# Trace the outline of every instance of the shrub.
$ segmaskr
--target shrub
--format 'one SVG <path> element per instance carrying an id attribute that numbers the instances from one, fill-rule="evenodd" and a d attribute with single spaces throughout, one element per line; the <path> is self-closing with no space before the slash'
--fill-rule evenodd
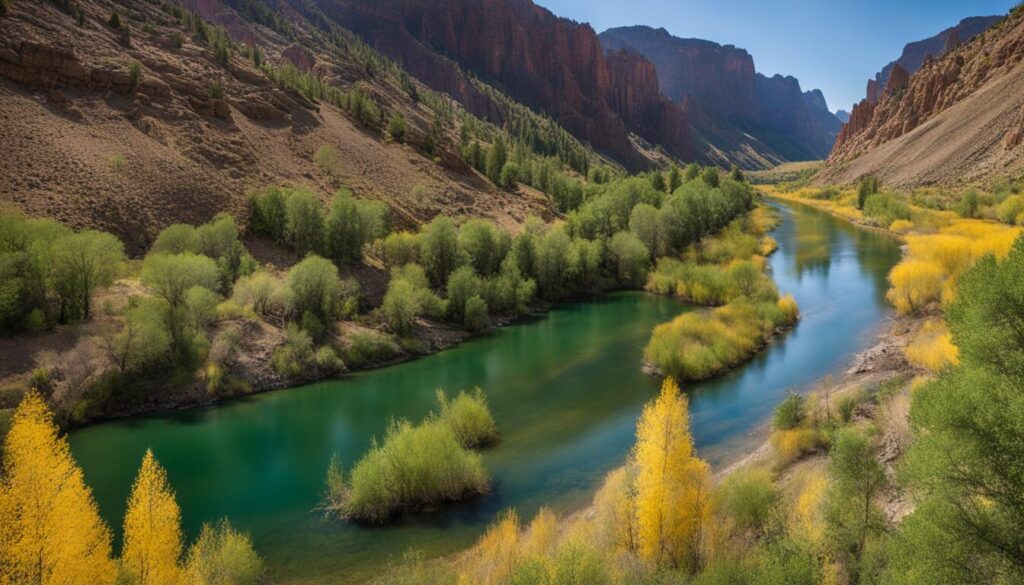
<path id="1" fill-rule="evenodd" d="M 381 202 L 355 199 L 347 190 L 341 190 L 335 195 L 325 226 L 325 247 L 329 256 L 338 263 L 354 263 L 362 260 L 364 246 L 369 242 L 384 235 L 386 230 L 388 207 Z"/>
<path id="2" fill-rule="evenodd" d="M 616 276 L 619 282 L 625 285 L 640 287 L 645 282 L 650 261 L 650 252 L 641 240 L 631 232 L 618 232 L 611 239 L 608 246 L 610 260 L 614 263 Z"/>
<path id="3" fill-rule="evenodd" d="M 210 82 L 208 91 L 210 99 L 217 100 L 223 100 L 225 96 L 225 92 L 224 88 L 222 84 L 219 80 L 214 80 Z"/>
<path id="4" fill-rule="evenodd" d="M 948 366 L 959 363 L 957 347 L 953 344 L 951 336 L 945 325 L 939 321 L 927 321 L 903 350 L 907 359 L 913 364 L 933 372 L 938 372 Z"/>
<path id="5" fill-rule="evenodd" d="M 339 158 L 339 154 L 336 148 L 330 145 L 321 145 L 314 154 L 314 162 L 324 174 L 333 176 L 338 171 Z"/>
<path id="6" fill-rule="evenodd" d="M 338 356 L 334 349 L 328 346 L 322 346 L 316 352 L 314 356 L 314 362 L 321 373 L 332 374 L 344 371 L 345 367 L 344 361 Z"/>
<path id="7" fill-rule="evenodd" d="M 1008 197 L 1000 203 L 996 210 L 996 215 L 1001 222 L 1011 225 L 1021 224 L 1024 219 L 1024 196 L 1020 195 L 1013 195 Z"/>
<path id="8" fill-rule="evenodd" d="M 325 324 L 331 322 L 338 315 L 343 288 L 336 266 L 328 260 L 312 254 L 290 269 L 286 279 L 291 295 L 291 301 L 294 314 L 301 316 L 308 312 Z"/>
<path id="9" fill-rule="evenodd" d="M 462 323 L 465 328 L 470 331 L 477 332 L 482 330 L 487 327 L 489 320 L 487 303 L 478 295 L 473 295 L 466 301 Z"/>
<path id="10" fill-rule="evenodd" d="M 388 119 L 387 133 L 388 137 L 396 142 L 400 143 L 404 142 L 406 133 L 406 122 L 402 113 L 397 112 Z"/>
<path id="11" fill-rule="evenodd" d="M 460 391 L 456 397 L 449 400 L 443 390 L 437 390 L 437 398 L 440 409 L 439 418 L 452 429 L 460 444 L 467 448 L 474 448 L 493 443 L 498 437 L 498 430 L 490 412 L 484 393 L 479 387 L 472 392 Z"/>
<path id="12" fill-rule="evenodd" d="M 156 239 L 150 248 L 150 253 L 180 254 L 187 252 L 195 252 L 196 248 L 195 241 L 195 227 L 187 224 L 172 224 L 160 232 Z"/>
<path id="13" fill-rule="evenodd" d="M 458 231 L 453 221 L 445 216 L 437 216 L 428 224 L 424 228 L 420 235 L 420 260 L 433 286 L 438 287 L 444 286 L 451 272 L 465 261 L 459 247 L 458 236 Z"/>
<path id="14" fill-rule="evenodd" d="M 842 396 L 837 403 L 837 409 L 841 419 L 844 424 L 850 423 L 855 412 L 856 408 L 860 401 L 860 396 L 856 394 Z"/>
<path id="15" fill-rule="evenodd" d="M 775 460 L 778 467 L 784 467 L 806 454 L 817 450 L 821 445 L 821 438 L 816 430 L 804 428 L 798 428 L 789 430 L 781 430 L 773 432 L 770 440 L 775 452 Z"/>
<path id="16" fill-rule="evenodd" d="M 115 172 L 121 172 L 126 165 L 126 160 L 123 154 L 118 153 L 111 156 L 109 162 L 111 170 Z"/>
<path id="17" fill-rule="evenodd" d="M 358 367 L 387 362 L 399 354 L 401 350 L 397 343 L 387 334 L 374 330 L 360 329 L 350 335 L 344 355 L 344 361 L 354 367 Z"/>
<path id="18" fill-rule="evenodd" d="M 765 471 L 754 470 L 739 472 L 729 474 L 719 489 L 718 498 L 718 508 L 734 521 L 737 528 L 741 530 L 763 533 L 768 527 L 778 496 L 771 475 Z"/>
<path id="19" fill-rule="evenodd" d="M 463 266 L 452 272 L 447 284 L 448 313 L 454 322 L 465 322 L 467 303 L 471 297 L 478 295 L 482 287 L 482 282 L 470 266 Z"/>
<path id="20" fill-rule="evenodd" d="M 873 176 L 867 176 L 861 180 L 858 189 L 858 201 L 857 208 L 863 210 L 864 210 L 867 200 L 869 196 L 879 192 L 880 186 L 880 182 L 878 178 Z"/>
<path id="21" fill-rule="evenodd" d="M 271 187 L 262 193 L 254 192 L 249 194 L 249 199 L 251 211 L 250 230 L 254 233 L 265 236 L 282 243 L 285 241 L 287 221 L 287 214 L 285 206 L 285 194 L 279 189 Z"/>
<path id="22" fill-rule="evenodd" d="M 418 262 L 419 252 L 419 244 L 415 234 L 405 231 L 393 232 L 377 242 L 375 246 L 378 254 L 388 268 L 392 268 Z"/>
<path id="23" fill-rule="evenodd" d="M 776 430 L 788 430 L 793 429 L 801 425 L 807 416 L 807 409 L 806 398 L 802 395 L 792 390 L 785 400 L 776 407 L 773 417 L 773 425 Z"/>
<path id="24" fill-rule="evenodd" d="M 373 444 L 370 449 L 353 467 L 348 480 L 348 489 L 343 491 L 345 502 L 335 503 L 333 507 L 343 509 L 346 517 L 367 522 L 382 522 L 397 514 L 443 503 L 463 500 L 488 492 L 490 481 L 480 456 L 465 449 L 459 442 L 453 430 L 440 419 L 432 418 L 415 427 L 405 420 L 389 423 L 383 442 Z"/>
<path id="25" fill-rule="evenodd" d="M 134 60 L 129 64 L 128 69 L 129 81 L 132 91 L 136 90 L 139 84 L 141 77 L 141 66 L 139 62 Z"/>
<path id="26" fill-rule="evenodd" d="M 315 252 L 321 248 L 324 229 L 324 223 L 323 212 L 318 198 L 311 192 L 304 190 L 296 190 L 291 192 L 284 202 L 285 222 L 285 236 L 288 242 L 300 255 L 304 255 Z"/>
<path id="27" fill-rule="evenodd" d="M 895 221 L 900 219 L 909 220 L 911 216 L 909 205 L 900 196 L 889 193 L 876 193 L 868 196 L 863 206 L 863 212 L 866 217 L 875 219 L 880 226 L 889 226 Z"/>
<path id="28" fill-rule="evenodd" d="M 313 347 L 313 340 L 309 334 L 294 324 L 289 324 L 285 331 L 285 341 L 282 345 L 275 349 L 271 357 L 271 366 L 278 375 L 287 378 L 294 378 L 303 373 L 314 358 Z"/>
<path id="29" fill-rule="evenodd" d="M 248 536 L 233 529 L 227 520 L 223 519 L 214 525 L 204 524 L 197 539 L 188 552 L 185 570 L 188 577 L 188 582 L 194 585 L 259 585 L 265 573 L 264 563 L 255 551 Z"/>
<path id="30" fill-rule="evenodd" d="M 120 29 L 122 25 L 120 17 L 117 11 L 113 10 L 108 21 L 108 26 L 115 29 Z"/>
<path id="31" fill-rule="evenodd" d="M 157 253 L 148 255 L 144 261 L 141 276 L 141 281 L 157 295 L 165 300 L 173 307 L 178 307 L 184 302 L 186 292 L 193 287 L 198 286 L 213 290 L 218 288 L 219 282 L 218 268 L 215 262 L 208 257 L 187 252 L 180 254 Z"/>
<path id="32" fill-rule="evenodd" d="M 427 288 L 427 278 L 422 268 L 417 265 L 407 265 L 392 270 L 392 275 L 381 308 L 386 323 L 391 330 L 402 335 L 410 333 L 416 319 L 423 315 L 439 317 L 446 312 L 448 305 Z"/>
<path id="33" fill-rule="evenodd" d="M 922 310 L 931 303 L 941 300 L 944 276 L 941 266 L 931 261 L 908 259 L 895 266 L 888 277 L 892 287 L 885 296 L 901 314 L 911 314 Z"/>

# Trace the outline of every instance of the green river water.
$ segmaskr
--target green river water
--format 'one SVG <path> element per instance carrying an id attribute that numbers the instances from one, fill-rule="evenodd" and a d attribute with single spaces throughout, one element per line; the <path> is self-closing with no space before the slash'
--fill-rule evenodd
<path id="1" fill-rule="evenodd" d="M 126 498 L 144 451 L 151 447 L 175 488 L 188 535 L 195 536 L 201 523 L 227 516 L 235 526 L 250 533 L 277 583 L 343 583 L 367 579 L 411 547 L 439 556 L 472 544 L 501 510 L 512 507 L 528 519 L 544 504 L 563 514 L 586 504 L 605 472 L 621 464 L 633 443 L 635 423 L 644 403 L 655 395 L 659 382 L 640 373 L 641 353 L 653 326 L 692 308 L 671 299 L 630 291 L 563 305 L 542 317 L 509 326 L 433 356 L 339 379 L 258 395 L 212 407 L 113 421 L 73 431 L 69 440 L 108 522 L 119 533 Z M 801 308 L 802 320 L 753 361 L 724 376 L 683 388 L 689 393 L 693 431 L 699 453 L 716 466 L 735 458 L 763 439 L 770 412 L 790 387 L 807 388 L 827 374 L 841 371 L 853 355 L 871 342 L 889 312 L 884 299 L 887 273 L 900 257 L 898 240 L 858 228 L 799 204 L 779 203 L 785 222 L 773 233 L 780 246 L 769 262 L 780 291 L 793 293 Z M 327 520 L 315 511 L 329 458 L 338 451 L 348 466 L 366 450 L 372 436 L 381 436 L 389 417 L 420 419 L 434 407 L 435 388 L 484 388 L 503 438 L 483 455 L 494 482 L 493 494 L 471 503 L 450 506 L 385 527 L 371 528 Z"/>

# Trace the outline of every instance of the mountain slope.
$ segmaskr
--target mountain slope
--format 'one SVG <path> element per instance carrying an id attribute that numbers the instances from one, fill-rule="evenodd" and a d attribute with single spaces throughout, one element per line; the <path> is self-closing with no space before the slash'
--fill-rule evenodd
<path id="1" fill-rule="evenodd" d="M 685 39 L 674 37 L 665 30 L 642 26 L 630 26 L 610 29 L 600 34 L 602 45 L 611 50 L 628 48 L 638 51 L 653 62 L 657 70 L 660 89 L 674 101 L 700 105 L 711 117 L 711 122 L 716 128 L 728 127 L 739 141 L 751 141 L 751 145 L 780 160 L 804 160 L 824 158 L 829 152 L 841 124 L 829 110 L 821 91 L 802 93 L 798 81 L 790 76 L 767 77 L 756 72 L 752 56 L 744 49 L 698 39 Z"/>
<path id="2" fill-rule="evenodd" d="M 120 234 L 133 249 L 141 249 L 163 226 L 180 221 L 198 223 L 225 209 L 244 219 L 247 189 L 276 184 L 309 185 L 326 198 L 341 185 L 353 189 L 357 195 L 386 201 L 398 225 L 415 225 L 442 211 L 491 217 L 508 226 L 521 222 L 530 214 L 552 215 L 552 204 L 544 194 L 525 186 L 511 192 L 499 189 L 470 168 L 459 153 L 461 125 L 471 124 L 476 136 L 493 136 L 497 128 L 469 118 L 448 100 L 427 90 L 302 0 L 273 2 L 272 8 L 246 0 L 186 0 L 182 5 L 130 1 L 112 5 L 102 0 L 58 3 L 16 0 L 0 20 L 0 117 L 4 148 L 0 149 L 0 204 L 12 204 L 30 214 L 53 217 L 72 225 L 105 229 Z M 510 117 L 543 148 L 557 141 L 561 150 L 589 159 L 585 147 L 545 120 L 490 89 L 496 115 Z M 405 144 L 387 140 L 385 120 L 401 112 L 406 122 Z M 314 162 L 323 147 L 334 149 L 330 167 Z M 373 104 L 379 117 L 366 120 L 366 110 L 355 110 L 356 102 Z M 203 23 L 189 8 L 225 26 L 226 32 Z M 110 25 L 113 9 L 119 13 L 120 27 Z M 424 157 L 428 139 L 436 153 Z M 276 74 L 277 83 L 256 62 Z M 333 94 L 317 97 L 314 90 Z"/>
<path id="3" fill-rule="evenodd" d="M 910 77 L 899 65 L 893 67 L 888 83 L 875 104 L 864 101 L 855 108 L 850 121 L 844 128 L 826 167 L 818 176 L 817 181 L 847 183 L 869 174 L 878 175 L 886 184 L 903 187 L 940 184 L 980 183 L 1002 177 L 1019 175 L 1024 169 L 1024 33 L 1024 9 L 1016 8 L 1005 19 L 971 41 L 954 48 L 939 58 L 926 59 L 920 69 Z"/>

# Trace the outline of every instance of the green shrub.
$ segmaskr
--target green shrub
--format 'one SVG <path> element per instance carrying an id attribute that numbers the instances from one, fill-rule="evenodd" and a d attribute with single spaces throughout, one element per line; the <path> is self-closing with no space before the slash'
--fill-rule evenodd
<path id="1" fill-rule="evenodd" d="M 108 26 L 115 29 L 120 29 L 122 25 L 120 17 L 115 9 L 111 14 L 111 15 L 108 21 Z"/>
<path id="2" fill-rule="evenodd" d="M 129 81 L 132 91 L 136 90 L 139 84 L 141 77 L 141 64 L 137 61 L 132 61 L 128 66 Z"/>
<path id="3" fill-rule="evenodd" d="M 250 539 L 246 534 L 235 531 L 227 520 L 223 519 L 214 525 L 204 524 L 197 539 L 188 552 L 185 570 L 188 582 L 194 585 L 257 585 L 262 581 L 265 571 L 264 563 L 255 551 Z"/>
<path id="4" fill-rule="evenodd" d="M 879 192 L 880 188 L 880 182 L 878 178 L 873 176 L 867 176 L 861 180 L 858 189 L 858 209 L 864 210 L 866 205 L 867 200 L 870 196 Z"/>
<path id="5" fill-rule="evenodd" d="M 840 398 L 837 404 L 837 409 L 841 419 L 845 423 L 851 422 L 856 409 L 860 401 L 860 395 L 848 395 Z"/>
<path id="6" fill-rule="evenodd" d="M 786 399 L 777 406 L 774 412 L 773 419 L 773 425 L 775 429 L 782 430 L 788 430 L 793 429 L 801 425 L 807 416 L 807 408 L 806 399 L 803 395 L 791 390 Z"/>
<path id="7" fill-rule="evenodd" d="M 490 444 L 498 439 L 498 430 L 490 412 L 485 395 L 479 387 L 472 392 L 460 391 L 455 398 L 449 400 L 443 390 L 437 390 L 437 398 L 440 409 L 439 418 L 452 429 L 461 445 L 467 448 L 474 448 Z"/>
<path id="8" fill-rule="evenodd" d="M 336 148 L 330 145 L 323 145 L 317 149 L 314 155 L 314 161 L 323 173 L 327 175 L 333 175 L 338 171 L 339 157 L 340 156 Z"/>
<path id="9" fill-rule="evenodd" d="M 344 361 L 352 366 L 357 367 L 384 363 L 393 359 L 400 353 L 401 349 L 395 341 L 388 335 L 379 331 L 360 329 L 349 336 L 346 349 L 344 353 Z"/>
<path id="10" fill-rule="evenodd" d="M 332 323 L 339 313 L 343 290 L 343 285 L 336 266 L 330 261 L 315 255 L 310 255 L 290 269 L 286 278 L 294 314 L 303 317 L 308 312 L 325 325 Z"/>
<path id="11" fill-rule="evenodd" d="M 406 133 L 406 124 L 405 119 L 402 113 L 397 112 L 389 118 L 387 129 L 387 133 L 391 140 L 400 143 L 404 142 Z"/>
<path id="12" fill-rule="evenodd" d="M 437 418 L 431 418 L 416 427 L 406 421 L 390 422 L 382 442 L 373 444 L 370 449 L 353 467 L 348 480 L 347 489 L 340 491 L 346 499 L 331 506 L 343 510 L 346 517 L 365 522 L 383 522 L 401 513 L 474 497 L 489 491 L 490 481 L 479 455 L 461 446 L 452 428 Z"/>
<path id="13" fill-rule="evenodd" d="M 309 334 L 294 324 L 289 324 L 285 331 L 285 341 L 282 345 L 275 349 L 271 357 L 271 366 L 277 374 L 285 378 L 294 378 L 303 373 L 314 358 L 313 341 Z"/>
<path id="14" fill-rule="evenodd" d="M 465 328 L 470 331 L 477 332 L 486 328 L 489 322 L 488 307 L 486 302 L 478 295 L 473 295 L 466 301 L 462 323 Z"/>
<path id="15" fill-rule="evenodd" d="M 890 225 L 895 221 L 899 219 L 908 220 L 911 218 L 910 208 L 904 199 L 896 194 L 886 193 L 876 193 L 868 196 L 864 204 L 863 211 L 864 215 L 875 220 L 878 225 L 886 227 Z"/>
<path id="16" fill-rule="evenodd" d="M 1001 222 L 1013 225 L 1024 222 L 1024 196 L 1020 195 L 1012 195 L 1003 200 L 998 206 L 996 210 L 996 215 Z"/>

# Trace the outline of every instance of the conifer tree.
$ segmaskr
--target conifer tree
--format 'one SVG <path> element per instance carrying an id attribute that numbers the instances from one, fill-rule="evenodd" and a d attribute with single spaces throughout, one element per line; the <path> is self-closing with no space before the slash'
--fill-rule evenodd
<path id="1" fill-rule="evenodd" d="M 688 400 L 680 391 L 674 379 L 670 377 L 664 380 L 659 397 L 646 406 L 637 427 L 637 442 L 634 455 L 638 471 L 636 482 L 636 523 L 638 530 L 638 553 L 644 559 L 673 566 L 687 566 L 695 570 L 699 562 L 699 537 L 709 514 L 707 498 L 709 469 L 707 464 L 695 456 L 692 438 L 689 427 Z"/>
<path id="2" fill-rule="evenodd" d="M 121 562 L 132 583 L 139 585 L 176 585 L 181 582 L 182 573 L 179 563 L 182 553 L 182 537 L 180 523 L 180 511 L 167 479 L 166 471 L 158 464 L 151 451 L 147 450 L 130 495 L 124 523 L 124 543 Z"/>
<path id="3" fill-rule="evenodd" d="M 3 473 L 0 483 L 0 583 L 26 585 L 109 585 L 115 582 L 117 575 L 116 565 L 111 559 L 110 531 L 99 516 L 97 506 L 79 468 L 72 457 L 67 441 L 59 435 L 51 414 L 40 396 L 33 391 L 24 398 L 14 414 L 12 425 L 4 442 Z"/>

